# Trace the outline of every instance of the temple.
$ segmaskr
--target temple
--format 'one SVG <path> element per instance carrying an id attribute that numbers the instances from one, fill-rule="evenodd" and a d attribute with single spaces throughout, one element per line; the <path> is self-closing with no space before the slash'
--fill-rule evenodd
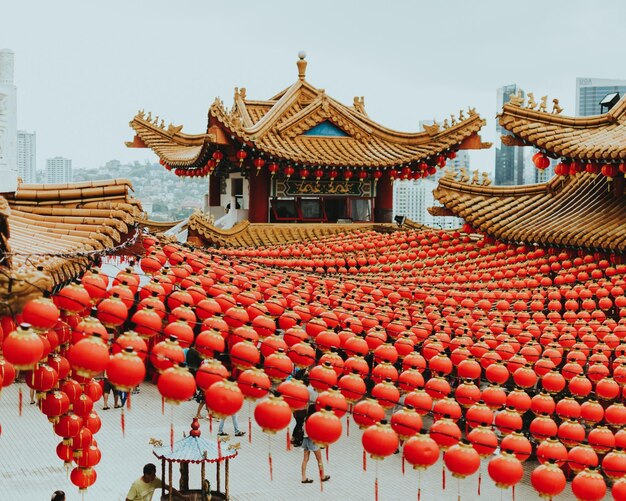
<path id="1" fill-rule="evenodd" d="M 533 146 L 539 150 L 532 158 L 537 168 L 547 168 L 550 158 L 561 159 L 555 170 L 557 176 L 547 183 L 512 187 L 481 186 L 469 183 L 452 172 L 444 176 L 435 192 L 435 196 L 446 208 L 440 215 L 453 215 L 464 218 L 472 231 L 478 231 L 494 239 L 512 244 L 521 243 L 583 251 L 623 254 L 626 244 L 626 233 L 622 223 L 626 217 L 626 203 L 623 174 L 626 170 L 626 98 L 622 98 L 614 107 L 605 114 L 589 117 L 560 117 L 560 109 L 556 108 L 550 113 L 523 106 L 523 101 L 514 100 L 504 106 L 498 121 L 510 134 L 502 137 L 502 141 L 507 145 Z"/>
<path id="2" fill-rule="evenodd" d="M 136 135 L 126 146 L 152 149 L 165 167 L 180 176 L 206 176 L 209 180 L 208 196 L 205 205 L 206 217 L 196 219 L 195 226 L 214 226 L 225 231 L 244 221 L 252 223 L 316 223 L 391 222 L 393 200 L 392 181 L 396 179 L 415 179 L 433 174 L 461 149 L 477 149 L 491 146 L 482 142 L 478 133 L 485 121 L 472 109 L 415 133 L 397 132 L 378 124 L 367 115 L 363 97 L 355 97 L 353 106 L 347 106 L 328 96 L 323 89 L 312 86 L 306 79 L 307 62 L 304 53 L 299 53 L 298 78 L 294 84 L 267 100 L 250 100 L 245 88 L 235 88 L 233 106 L 228 110 L 219 98 L 210 106 L 206 133 L 193 135 L 182 133 L 182 126 L 165 125 L 165 121 L 141 111 L 129 122 Z"/>

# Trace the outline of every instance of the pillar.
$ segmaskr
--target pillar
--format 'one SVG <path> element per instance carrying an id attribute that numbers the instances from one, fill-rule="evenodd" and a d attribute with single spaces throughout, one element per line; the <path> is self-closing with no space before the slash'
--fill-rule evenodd
<path id="1" fill-rule="evenodd" d="M 258 173 L 253 171 L 250 172 L 248 180 L 249 184 L 249 199 L 248 208 L 249 206 L 248 218 L 251 223 L 267 223 L 269 219 L 270 176 L 268 169 L 261 169 Z"/>
<path id="2" fill-rule="evenodd" d="M 209 179 L 208 195 L 208 203 L 209 207 L 216 207 L 221 206 L 220 185 L 220 180 L 215 174 L 211 174 L 208 179 Z"/>
<path id="3" fill-rule="evenodd" d="M 393 204 L 393 184 L 390 179 L 389 174 L 389 170 L 384 170 L 381 178 L 376 184 L 376 192 L 374 204 L 374 221 L 380 223 L 392 222 Z"/>

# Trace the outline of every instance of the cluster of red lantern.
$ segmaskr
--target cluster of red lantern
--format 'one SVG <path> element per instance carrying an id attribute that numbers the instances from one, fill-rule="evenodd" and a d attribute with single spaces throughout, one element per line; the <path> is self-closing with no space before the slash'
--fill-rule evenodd
<path id="1" fill-rule="evenodd" d="M 498 487 L 514 486 L 523 476 L 522 462 L 534 452 L 542 464 L 533 471 L 531 482 L 542 495 L 553 496 L 565 488 L 565 469 L 574 473 L 573 493 L 603 492 L 604 478 L 592 468 L 615 480 L 626 476 L 626 456 L 619 448 L 626 446 L 626 407 L 620 402 L 626 391 L 626 268 L 616 256 L 590 255 L 476 241 L 456 232 L 410 231 L 387 234 L 359 230 L 310 242 L 265 248 L 199 250 L 147 238 L 140 268 L 150 279 L 142 285 L 135 270 L 120 271 L 113 280 L 94 269 L 50 298 L 27 303 L 18 326 L 7 324 L 0 370 L 4 385 L 10 384 L 14 369 L 28 370 L 27 383 L 38 391 L 41 409 L 55 424 L 55 430 L 64 440 L 56 451 L 66 463 L 77 462 L 71 478 L 84 488 L 95 481 L 93 467 L 100 458 L 92 436 L 100 426 L 92 405 L 102 394 L 93 378 L 105 370 L 113 386 L 127 392 L 145 378 L 147 360 L 159 374 L 157 386 L 165 401 L 176 404 L 190 399 L 198 388 L 204 391 L 209 409 L 216 418 L 232 415 L 242 407 L 244 399 L 255 401 L 254 419 L 270 435 L 288 427 L 293 412 L 309 405 L 307 387 L 288 377 L 295 368 L 307 369 L 310 383 L 320 393 L 305 428 L 310 439 L 324 445 L 335 443 L 343 433 L 342 419 L 345 415 L 363 429 L 363 449 L 377 460 L 394 453 L 402 441 L 404 458 L 417 469 L 432 466 L 443 451 L 446 468 L 461 479 L 478 471 L 481 458 L 491 457 L 487 471 Z M 184 366 L 184 348 L 193 345 L 204 360 L 194 377 Z M 233 366 L 229 369 L 215 358 L 227 351 Z M 428 433 L 421 433 L 426 414 L 434 417 Z M 402 402 L 404 406 L 383 423 L 387 411 Z M 522 418 L 529 412 L 534 416 L 527 426 Z M 367 392 L 366 379 L 373 381 Z"/>
<path id="2" fill-rule="evenodd" d="M 557 163 L 554 170 L 555 174 L 562 177 L 569 176 L 574 176 L 578 174 L 585 173 L 591 174 L 595 176 L 599 174 L 607 178 L 609 182 L 615 178 L 626 173 L 626 163 L 600 163 L 594 162 L 568 159 Z M 538 152 L 534 154 L 532 159 L 535 166 L 540 170 L 544 170 L 550 166 L 551 161 L 543 152 Z"/>

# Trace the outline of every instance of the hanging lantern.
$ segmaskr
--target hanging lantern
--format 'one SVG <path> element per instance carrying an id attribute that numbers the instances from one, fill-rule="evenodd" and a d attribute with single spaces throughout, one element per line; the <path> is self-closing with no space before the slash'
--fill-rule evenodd
<path id="1" fill-rule="evenodd" d="M 174 365 L 161 373 L 157 382 L 157 386 L 160 393 L 164 398 L 167 403 L 177 405 L 192 398 L 196 391 L 196 384 L 193 375 L 184 367 L 180 365 Z"/>
<path id="2" fill-rule="evenodd" d="M 310 170 L 308 168 L 304 167 L 299 170 L 299 174 L 301 178 L 301 179 L 306 180 L 310 174 Z"/>
<path id="3" fill-rule="evenodd" d="M 532 446 L 529 440 L 525 436 L 520 433 L 515 432 L 504 436 L 500 444 L 501 450 L 505 452 L 509 452 L 515 455 L 520 462 L 526 461 L 530 456 L 532 452 Z"/>
<path id="4" fill-rule="evenodd" d="M 383 459 L 391 455 L 398 449 L 399 441 L 396 432 L 387 424 L 383 422 L 379 422 L 368 427 L 364 432 L 362 436 L 362 444 L 364 448 L 370 455 L 374 459 Z"/>
<path id="5" fill-rule="evenodd" d="M 393 182 L 398 176 L 398 171 L 395 169 L 390 169 L 389 172 L 390 181 Z"/>
<path id="6" fill-rule="evenodd" d="M 573 472 L 578 473 L 587 468 L 594 468 L 598 466 L 598 457 L 595 451 L 589 445 L 581 444 L 571 448 L 568 452 L 568 465 Z M 608 473 L 605 470 L 605 472 L 608 477 Z"/>
<path id="7" fill-rule="evenodd" d="M 432 439 L 435 440 L 441 449 L 445 451 L 449 448 L 458 443 L 461 437 L 461 431 L 455 422 L 448 418 L 442 418 L 442 419 L 435 421 L 431 426 L 429 433 Z"/>
<path id="8" fill-rule="evenodd" d="M 185 354 L 174 336 L 170 336 L 170 338 L 160 342 L 153 346 L 150 356 L 150 360 L 152 364 L 158 372 L 162 372 L 171 367 L 176 363 L 185 363 Z"/>
<path id="9" fill-rule="evenodd" d="M 341 421 L 334 412 L 326 409 L 322 409 L 312 414 L 311 414 L 305 422 L 305 428 L 307 436 L 316 444 L 325 448 L 330 444 L 334 443 L 340 438 L 342 431 L 342 426 Z"/>
<path id="10" fill-rule="evenodd" d="M 322 169 L 318 168 L 314 170 L 314 175 L 316 179 L 316 182 L 319 182 L 322 177 L 323 177 L 324 173 L 324 172 Z"/>
<path id="11" fill-rule="evenodd" d="M 246 340 L 235 344 L 231 349 L 230 352 L 231 361 L 234 366 L 240 370 L 244 370 L 257 365 L 260 361 L 260 353 L 257 347 L 251 342 Z"/>
<path id="12" fill-rule="evenodd" d="M 460 442 L 452 446 L 447 450 L 444 456 L 444 461 L 447 468 L 451 471 L 453 476 L 462 479 L 477 472 L 480 466 L 480 456 L 472 446 L 465 442 Z"/>
<path id="13" fill-rule="evenodd" d="M 352 417 L 359 427 L 359 428 L 363 429 L 368 427 L 383 420 L 385 416 L 385 412 L 382 406 L 375 400 L 370 398 L 367 398 L 354 405 L 352 413 Z"/>
<path id="14" fill-rule="evenodd" d="M 488 473 L 490 477 L 494 482 L 497 487 L 505 489 L 514 486 L 521 481 L 524 471 L 522 464 L 514 455 L 503 451 L 501 454 L 491 459 L 488 465 Z"/>
<path id="15" fill-rule="evenodd" d="M 411 406 L 407 406 L 405 409 L 401 409 L 395 412 L 391 415 L 390 424 L 392 428 L 398 435 L 401 440 L 405 441 L 419 433 L 422 427 L 422 418 Z"/>
<path id="16" fill-rule="evenodd" d="M 318 365 L 312 368 L 309 373 L 309 380 L 312 387 L 319 391 L 323 391 L 329 389 L 337 384 L 337 375 L 328 362 L 326 362 L 322 365 Z"/>
<path id="17" fill-rule="evenodd" d="M 225 380 L 230 374 L 229 372 L 223 364 L 217 360 L 213 359 L 207 359 L 202 362 L 195 375 L 196 383 L 200 390 L 205 391 L 214 383 Z"/>
<path id="18" fill-rule="evenodd" d="M 106 370 L 108 380 L 117 390 L 122 391 L 129 392 L 140 384 L 144 380 L 146 373 L 145 365 L 141 358 L 135 353 L 132 347 L 126 347 L 124 351 L 111 356 Z"/>
<path id="19" fill-rule="evenodd" d="M 95 483 L 97 478 L 96 471 L 92 468 L 83 468 L 78 466 L 73 469 L 70 474 L 70 479 L 73 484 L 78 487 L 80 492 L 84 492 L 87 488 L 91 486 Z"/>
<path id="20" fill-rule="evenodd" d="M 331 184 L 332 186 L 332 184 L 337 177 L 339 176 L 339 172 L 335 169 L 332 169 L 329 173 L 329 177 Z"/>
<path id="21" fill-rule="evenodd" d="M 284 176 L 285 174 L 286 179 L 288 179 L 294 174 L 295 170 L 293 166 L 289 165 L 287 165 L 283 170 Z"/>
<path id="22" fill-rule="evenodd" d="M 279 171 L 279 165 L 275 162 L 273 162 L 269 164 L 268 169 L 272 177 Z"/>
<path id="23" fill-rule="evenodd" d="M 562 470 L 555 463 L 545 463 L 534 469 L 531 475 L 531 482 L 534 488 L 539 494 L 541 497 L 549 499 L 554 498 L 564 490 L 566 485 L 566 479 Z"/>
<path id="24" fill-rule="evenodd" d="M 244 398 L 242 393 L 236 383 L 229 381 L 220 381 L 211 385 L 205 392 L 205 400 L 212 416 L 222 419 L 237 413 L 242 407 Z"/>
<path id="25" fill-rule="evenodd" d="M 239 162 L 239 166 L 241 167 L 243 163 L 247 156 L 247 152 L 242 148 L 242 149 L 237 151 L 236 153 L 236 157 Z"/>
<path id="26" fill-rule="evenodd" d="M 59 319 L 60 311 L 51 299 L 42 297 L 27 302 L 24 306 L 22 313 L 23 321 L 30 324 L 37 329 L 50 329 L 54 327 Z"/>
<path id="27" fill-rule="evenodd" d="M 64 393 L 60 391 L 49 391 L 41 402 L 41 409 L 43 414 L 47 416 L 49 421 L 57 423 L 59 417 L 68 412 L 70 403 L 68 396 Z"/>
<path id="28" fill-rule="evenodd" d="M 121 352 L 127 348 L 131 348 L 139 358 L 143 361 L 147 358 L 148 350 L 146 342 L 134 331 L 127 331 L 117 337 L 111 346 L 111 353 L 114 355 Z"/>
<path id="29" fill-rule="evenodd" d="M 30 370 L 43 357 L 44 351 L 44 344 L 42 338 L 36 334 L 29 324 L 23 323 L 16 330 L 9 333 L 5 338 L 2 346 L 4 358 L 17 370 Z"/>
<path id="30" fill-rule="evenodd" d="M 293 410 L 299 410 L 306 409 L 309 403 L 309 393 L 307 388 L 301 381 L 292 378 L 279 384 L 276 391 L 281 395 L 291 408 Z"/>
<path id="31" fill-rule="evenodd" d="M 75 437 L 80 431 L 83 425 L 83 419 L 79 416 L 75 414 L 63 414 L 58 420 L 54 426 L 54 431 L 58 436 L 63 437 L 66 444 L 69 444 L 69 439 Z"/>
<path id="32" fill-rule="evenodd" d="M 101 301 L 97 307 L 97 318 L 106 326 L 110 328 L 120 327 L 126 320 L 128 316 L 128 307 L 115 293 L 114 295 Z"/>
<path id="33" fill-rule="evenodd" d="M 407 461 L 417 470 L 421 470 L 426 469 L 436 463 L 439 457 L 439 447 L 435 441 L 426 434 L 418 433 L 417 435 L 410 438 L 406 441 L 403 447 L 403 454 Z"/>
<path id="34" fill-rule="evenodd" d="M 254 368 L 243 370 L 237 379 L 237 384 L 239 387 L 245 398 L 255 400 L 266 396 L 271 388 L 271 383 L 269 377 L 262 369 Z"/>
<path id="35" fill-rule="evenodd" d="M 223 158 L 223 154 L 221 151 L 217 150 L 213 152 L 212 157 L 215 162 L 217 166 L 219 163 Z"/>
<path id="36" fill-rule="evenodd" d="M 281 396 L 272 396 L 261 401 L 255 406 L 254 413 L 255 420 L 265 433 L 273 434 L 287 427 L 291 421 L 292 417 L 292 413 L 290 407 Z"/>
<path id="37" fill-rule="evenodd" d="M 599 472 L 589 469 L 585 469 L 576 475 L 573 480 L 571 485 L 572 491 L 577 498 L 586 501 L 598 501 L 603 499 L 606 493 L 606 484 L 603 477 Z"/>
<path id="38" fill-rule="evenodd" d="M 532 160 L 536 168 L 541 169 L 539 170 L 544 170 L 550 166 L 550 159 L 540 152 L 538 152 L 533 155 Z"/>
<path id="39" fill-rule="evenodd" d="M 65 312 L 69 315 L 75 315 L 83 311 L 90 305 L 91 299 L 86 289 L 81 285 L 74 283 L 72 283 L 64 287 L 52 298 L 57 307 Z"/>
<path id="40" fill-rule="evenodd" d="M 377 169 L 372 172 L 372 177 L 374 181 L 374 183 L 377 183 L 380 178 L 381 178 L 383 174 L 380 170 Z"/>
<path id="41" fill-rule="evenodd" d="M 101 338 L 96 336 L 91 336 L 81 340 L 70 348 L 67 353 L 67 358 L 76 374 L 83 377 L 94 377 L 105 371 L 109 361 L 109 350 L 107 346 Z"/>
<path id="42" fill-rule="evenodd" d="M 367 180 L 367 173 L 365 170 L 361 169 L 358 173 L 358 178 L 360 182 L 363 182 L 366 178 Z"/>

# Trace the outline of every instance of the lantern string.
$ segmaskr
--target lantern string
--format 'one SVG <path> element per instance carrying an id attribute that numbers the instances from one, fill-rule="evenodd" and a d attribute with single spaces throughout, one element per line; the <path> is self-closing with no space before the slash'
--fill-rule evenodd
<path id="1" fill-rule="evenodd" d="M 171 452 L 173 452 L 174 444 L 174 405 L 170 403 L 170 442 Z"/>
<path id="2" fill-rule="evenodd" d="M 268 461 L 269 471 L 270 481 L 273 481 L 273 462 L 272 457 L 271 444 L 272 440 L 271 439 L 271 435 L 267 434 L 268 440 Z"/>
<path id="3" fill-rule="evenodd" d="M 120 417 L 121 430 L 122 432 L 122 437 L 125 438 L 125 416 L 124 407 L 122 407 Z"/>
<path id="4" fill-rule="evenodd" d="M 20 385 L 18 392 L 18 412 L 20 417 L 22 416 L 23 402 L 23 392 L 21 387 Z"/>

